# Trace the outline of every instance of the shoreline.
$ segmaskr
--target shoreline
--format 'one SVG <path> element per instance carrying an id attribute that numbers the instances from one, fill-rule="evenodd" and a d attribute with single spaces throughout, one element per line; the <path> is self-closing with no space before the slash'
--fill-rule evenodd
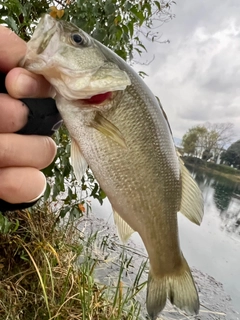
<path id="1" fill-rule="evenodd" d="M 190 167 L 194 169 L 201 170 L 201 171 L 209 173 L 215 176 L 220 176 L 232 181 L 240 183 L 240 175 L 236 175 L 223 172 L 216 170 L 212 168 L 210 168 L 206 166 L 199 165 L 187 162 L 184 162 L 184 163 L 187 168 Z"/>

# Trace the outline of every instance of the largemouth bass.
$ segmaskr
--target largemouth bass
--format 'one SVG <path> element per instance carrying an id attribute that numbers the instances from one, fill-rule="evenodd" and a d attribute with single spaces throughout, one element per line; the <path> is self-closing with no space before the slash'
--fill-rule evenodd
<path id="1" fill-rule="evenodd" d="M 177 155 L 168 121 L 160 104 L 142 80 L 127 63 L 110 50 L 74 25 L 63 21 L 57 21 L 48 15 L 44 15 L 28 44 L 27 53 L 22 63 L 23 67 L 37 74 L 41 74 L 52 84 L 56 91 L 56 103 L 71 137 L 71 157 L 76 177 L 80 182 L 88 164 L 111 203 L 120 238 L 125 242 L 134 230 L 140 234 L 149 256 L 150 266 L 147 291 L 147 309 L 151 319 L 156 319 L 159 312 L 164 308 L 167 298 L 175 305 L 189 314 L 197 314 L 199 310 L 199 297 L 189 267 L 180 249 L 178 234 L 177 212 L 179 211 L 196 224 L 200 224 L 203 214 L 203 199 L 199 189 L 182 162 Z"/>

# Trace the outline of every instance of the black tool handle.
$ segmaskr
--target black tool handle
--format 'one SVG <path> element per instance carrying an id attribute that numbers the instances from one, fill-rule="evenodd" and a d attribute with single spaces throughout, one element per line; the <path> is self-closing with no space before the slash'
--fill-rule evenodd
<path id="1" fill-rule="evenodd" d="M 23 134 L 32 135 L 30 134 L 39 135 L 50 136 L 61 126 L 62 120 L 60 115 L 56 107 L 55 100 L 51 98 L 27 98 L 23 99 L 19 99 L 29 108 L 28 123 L 20 130 L 16 133 Z M 1 212 L 17 210 L 26 208 L 31 206 L 37 202 L 36 201 L 29 203 L 12 204 L 0 199 L 0 210 Z M 0 72 L 0 93 L 7 93 L 5 85 L 5 79 L 6 75 Z"/>

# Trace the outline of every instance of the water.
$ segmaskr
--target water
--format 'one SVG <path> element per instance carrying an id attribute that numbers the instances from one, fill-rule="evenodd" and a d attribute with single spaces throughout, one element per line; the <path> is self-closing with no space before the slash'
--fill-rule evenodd
<path id="1" fill-rule="evenodd" d="M 204 210 L 205 208 L 204 219 L 200 228 L 192 224 L 179 214 L 180 226 L 180 239 L 182 249 L 190 265 L 194 266 L 202 271 L 207 273 L 212 276 L 217 280 L 223 283 L 224 289 L 232 298 L 232 304 L 236 311 L 240 312 L 240 219 L 240 197 L 237 196 L 240 194 L 240 184 L 219 176 L 214 176 L 208 173 L 205 173 L 199 170 L 192 170 L 192 173 L 200 187 L 203 193 L 204 199 Z"/>
<path id="2" fill-rule="evenodd" d="M 204 199 L 205 212 L 203 221 L 200 227 L 193 224 L 179 213 L 179 228 L 181 247 L 184 254 L 190 266 L 202 271 L 223 284 L 224 291 L 231 297 L 234 310 L 240 313 L 240 216 L 240 184 L 225 178 L 189 168 L 200 187 L 203 193 Z M 111 213 L 111 204 L 106 200 L 101 208 L 96 202 L 92 202 L 93 210 L 99 218 L 103 218 L 113 224 L 113 219 Z M 135 243 L 137 243 L 139 248 L 143 247 L 142 242 L 138 234 L 134 234 L 132 237 Z M 212 303 L 215 303 L 214 298 Z"/>

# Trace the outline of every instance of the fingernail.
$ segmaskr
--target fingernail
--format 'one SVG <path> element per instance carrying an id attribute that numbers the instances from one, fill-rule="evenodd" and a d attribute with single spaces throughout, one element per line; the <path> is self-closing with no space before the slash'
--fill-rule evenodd
<path id="1" fill-rule="evenodd" d="M 36 197 L 30 200 L 31 201 L 26 201 L 26 203 L 29 203 L 34 202 L 39 199 L 44 195 L 47 185 L 46 179 L 44 175 L 43 173 L 43 175 L 45 179 L 45 183 L 44 188 L 40 194 Z"/>
<path id="2" fill-rule="evenodd" d="M 19 96 L 24 97 L 30 97 L 35 96 L 35 92 L 36 93 L 38 88 L 38 84 L 36 79 L 28 75 L 22 73 L 22 74 L 19 75 L 16 81 L 16 89 L 17 91 Z"/>

